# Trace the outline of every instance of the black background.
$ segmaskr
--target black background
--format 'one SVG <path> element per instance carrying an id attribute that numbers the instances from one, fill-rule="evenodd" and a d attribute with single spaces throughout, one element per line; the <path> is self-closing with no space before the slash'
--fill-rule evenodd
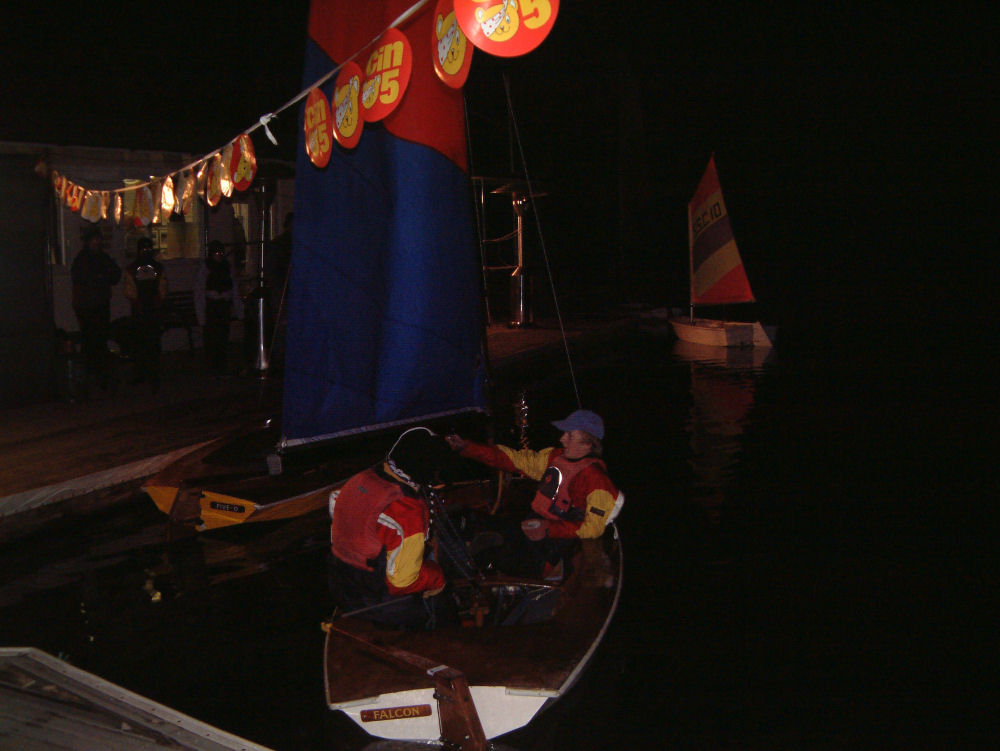
<path id="1" fill-rule="evenodd" d="M 683 306 L 687 297 L 686 203 L 714 152 L 733 225 L 764 320 L 780 325 L 786 342 L 852 345 L 859 326 L 880 346 L 933 341 L 944 347 L 991 324 L 998 238 L 995 136 L 1000 120 L 995 98 L 999 15 L 980 3 L 928 9 L 900 4 L 839 3 L 815 6 L 626 2 L 564 2 L 551 35 L 539 48 L 522 58 L 500 59 L 477 51 L 467 89 L 474 174 L 510 170 L 510 155 L 524 148 L 529 176 L 549 193 L 536 205 L 558 289 L 572 311 L 587 311 L 622 302 Z M 1 30 L 4 65 L 0 135 L 3 140 L 210 152 L 305 89 L 301 76 L 309 3 L 297 2 L 179 3 L 118 9 L 103 5 L 39 3 L 9 11 Z M 257 155 L 294 157 L 299 132 L 293 107 L 272 122 L 280 148 L 255 133 Z M 503 77 L 508 79 L 520 144 L 512 140 Z"/>

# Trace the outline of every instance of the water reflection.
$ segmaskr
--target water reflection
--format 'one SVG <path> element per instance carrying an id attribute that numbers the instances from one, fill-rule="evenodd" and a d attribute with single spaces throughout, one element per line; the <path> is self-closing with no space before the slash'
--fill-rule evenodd
<path id="1" fill-rule="evenodd" d="M 709 562 L 722 564 L 731 561 L 733 540 L 731 530 L 732 497 L 742 450 L 742 437 L 753 405 L 758 380 L 765 367 L 773 362 L 775 356 L 772 348 L 718 348 L 677 341 L 672 350 L 673 358 L 688 363 L 690 380 L 690 408 L 685 425 L 691 451 L 689 462 L 693 473 L 690 497 L 704 518 L 704 554 Z"/>
<path id="2" fill-rule="evenodd" d="M 138 624 L 170 630 L 168 612 L 179 599 L 204 603 L 219 596 L 218 587 L 254 577 L 272 576 L 306 556 L 323 557 L 327 532 L 326 510 L 281 524 L 261 525 L 209 535 L 176 536 L 149 500 L 137 494 L 104 513 L 73 524 L 56 525 L 36 537 L 0 550 L 0 644 L 33 644 L 90 665 L 100 665 L 102 646 L 128 640 L 121 632 L 121 624 Z M 49 624 L 39 631 L 38 622 Z M 317 563 L 309 568 L 322 569 Z"/>
<path id="3" fill-rule="evenodd" d="M 291 556 L 325 548 L 327 530 L 325 510 L 300 517 L 279 525 L 254 525 L 253 529 L 234 529 L 211 536 L 188 533 L 180 536 L 144 497 L 137 495 L 127 502 L 131 509 L 101 520 L 89 520 L 86 536 L 75 535 L 72 530 L 52 529 L 34 546 L 31 559 L 26 559 L 24 546 L 13 546 L 0 552 L 0 609 L 16 606 L 29 598 L 94 580 L 105 582 L 99 589 L 104 592 L 123 588 L 122 568 L 130 569 L 138 583 L 131 581 L 153 602 L 159 601 L 165 592 L 175 595 L 196 591 L 227 581 L 261 573 Z"/>
<path id="4" fill-rule="evenodd" d="M 186 528 L 185 534 L 178 534 L 176 528 L 171 530 L 171 543 L 164 548 L 160 561 L 152 570 L 158 588 L 178 594 L 193 592 L 229 581 L 257 575 L 268 571 L 292 557 L 326 549 L 329 525 L 326 508 L 305 515 L 286 520 L 279 524 L 253 524 L 245 528 L 235 527 L 217 530 L 212 534 L 197 534 Z"/>

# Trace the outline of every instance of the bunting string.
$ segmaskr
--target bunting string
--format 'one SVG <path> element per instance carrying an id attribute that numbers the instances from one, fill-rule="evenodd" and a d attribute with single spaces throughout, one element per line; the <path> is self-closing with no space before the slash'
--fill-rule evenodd
<path id="1" fill-rule="evenodd" d="M 312 94 L 306 109 L 311 110 L 319 88 L 336 77 L 333 103 L 321 97 L 327 113 L 321 124 L 341 145 L 350 148 L 358 142 L 362 120 L 375 121 L 389 114 L 403 95 L 409 76 L 410 57 L 407 38 L 396 30 L 418 14 L 431 0 L 417 0 L 357 51 L 276 109 L 264 115 L 228 143 L 163 176 L 140 180 L 125 180 L 122 187 L 99 189 L 85 187 L 54 170 L 50 174 L 53 188 L 68 208 L 94 223 L 111 216 L 116 223 L 130 216 L 137 226 L 144 226 L 174 212 L 187 214 L 196 195 L 212 206 L 235 191 L 249 188 L 256 173 L 256 159 L 250 134 L 259 128 L 273 145 L 279 145 L 269 125 L 276 117 Z M 438 41 L 434 67 L 445 84 L 459 89 L 464 83 L 472 53 L 466 41 L 494 55 L 521 55 L 537 46 L 547 35 L 558 12 L 559 0 L 533 0 L 529 2 L 531 23 L 520 23 L 518 6 L 526 5 L 505 0 L 485 18 L 481 0 L 437 0 Z M 390 49 L 367 80 L 355 60 L 365 51 L 373 49 L 380 39 Z M 396 66 L 389 78 L 399 83 L 390 107 L 377 101 L 384 66 Z M 327 164 L 314 151 L 322 141 L 315 126 L 310 130 L 307 116 L 307 153 L 317 167 Z M 349 122 L 350 134 L 340 127 Z M 326 159 L 332 145 L 326 144 Z"/>

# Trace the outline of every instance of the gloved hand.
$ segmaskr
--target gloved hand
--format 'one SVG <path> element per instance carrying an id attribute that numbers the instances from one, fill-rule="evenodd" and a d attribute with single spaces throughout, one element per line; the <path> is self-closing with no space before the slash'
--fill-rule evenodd
<path id="1" fill-rule="evenodd" d="M 528 539 L 534 541 L 538 541 L 544 539 L 547 535 L 549 524 L 548 520 L 533 518 L 522 522 L 521 527 L 523 532 Z"/>
<path id="2" fill-rule="evenodd" d="M 429 590 L 425 590 L 422 594 L 422 598 L 429 598 L 435 596 L 443 591 L 444 586 Z"/>

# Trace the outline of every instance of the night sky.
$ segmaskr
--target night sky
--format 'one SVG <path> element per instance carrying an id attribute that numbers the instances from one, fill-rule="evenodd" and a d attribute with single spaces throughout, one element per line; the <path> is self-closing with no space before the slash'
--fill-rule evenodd
<path id="1" fill-rule="evenodd" d="M 540 48 L 522 59 L 499 59 L 477 52 L 467 90 L 475 171 L 485 175 L 506 166 L 508 151 L 503 75 L 507 75 L 531 177 L 550 193 L 538 206 L 555 272 L 572 278 L 587 296 L 671 306 L 686 300 L 686 204 L 713 151 L 741 251 L 765 315 L 775 318 L 791 336 L 829 316 L 863 317 L 863 311 L 927 325 L 944 310 L 965 314 L 992 303 L 985 281 L 995 274 L 999 239 L 997 150 L 1000 16 L 986 4 L 936 8 L 852 3 L 789 9 L 783 4 L 624 3 L 563 2 L 553 33 Z M 209 152 L 300 92 L 308 2 L 255 2 L 150 4 L 116 12 L 106 5 L 26 3 L 2 24 L 3 73 L 0 139 Z M 288 109 L 273 125 L 282 146 L 273 152 L 263 137 L 254 137 L 259 156 L 294 156 L 295 115 Z"/>

